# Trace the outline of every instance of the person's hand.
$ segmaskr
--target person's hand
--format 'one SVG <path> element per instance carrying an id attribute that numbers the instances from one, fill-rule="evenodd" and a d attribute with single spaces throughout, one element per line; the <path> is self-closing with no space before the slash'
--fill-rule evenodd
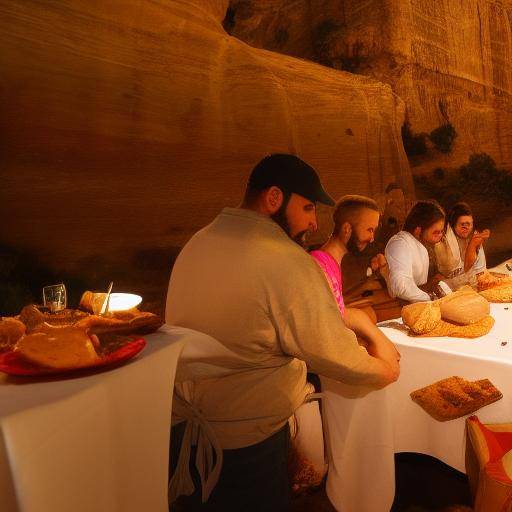
<path id="1" fill-rule="evenodd" d="M 480 247 L 484 241 L 488 239 L 490 236 L 490 231 L 489 229 L 485 229 L 481 231 L 479 231 L 475 230 L 472 236 L 470 243 L 477 247 Z"/>
<path id="2" fill-rule="evenodd" d="M 374 272 L 379 270 L 382 268 L 387 266 L 387 262 L 384 255 L 380 253 L 379 253 L 370 260 L 370 265 L 372 269 Z"/>
<path id="3" fill-rule="evenodd" d="M 419 288 L 429 294 L 437 292 L 439 287 L 438 288 L 438 283 L 445 278 L 445 277 L 438 273 L 433 276 L 423 285 L 419 286 Z"/>
<path id="4" fill-rule="evenodd" d="M 371 259 L 370 264 L 373 272 L 379 272 L 384 279 L 387 280 L 389 273 L 389 268 L 385 257 L 381 252 Z"/>

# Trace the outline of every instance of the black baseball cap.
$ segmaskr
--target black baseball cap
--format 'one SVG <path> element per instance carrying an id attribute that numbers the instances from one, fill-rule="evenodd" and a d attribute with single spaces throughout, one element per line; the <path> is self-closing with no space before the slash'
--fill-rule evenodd
<path id="1" fill-rule="evenodd" d="M 316 172 L 313 168 L 298 157 L 290 154 L 281 154 L 277 153 L 266 156 L 258 163 L 253 170 L 249 178 L 248 185 L 248 189 L 263 190 L 272 186 L 276 186 L 284 191 L 298 194 L 313 202 L 319 202 L 330 206 L 334 206 L 335 202 L 325 191 Z"/>

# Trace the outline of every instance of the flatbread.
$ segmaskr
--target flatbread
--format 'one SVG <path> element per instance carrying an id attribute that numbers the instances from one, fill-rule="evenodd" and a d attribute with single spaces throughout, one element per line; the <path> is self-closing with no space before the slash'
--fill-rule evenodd
<path id="1" fill-rule="evenodd" d="M 92 342 L 85 330 L 73 327 L 52 327 L 45 325 L 41 329 L 21 338 L 17 343 L 15 348 L 25 360 L 40 366 L 59 369 L 76 368 L 86 367 L 96 363 L 99 359 Z"/>
<path id="2" fill-rule="evenodd" d="M 423 408 L 430 416 L 439 421 L 446 421 L 458 418 L 474 412 L 479 409 L 502 398 L 502 393 L 487 379 L 480 380 L 472 382 L 456 376 L 453 376 L 442 380 L 420 389 L 413 391 L 410 395 L 411 399 Z"/>

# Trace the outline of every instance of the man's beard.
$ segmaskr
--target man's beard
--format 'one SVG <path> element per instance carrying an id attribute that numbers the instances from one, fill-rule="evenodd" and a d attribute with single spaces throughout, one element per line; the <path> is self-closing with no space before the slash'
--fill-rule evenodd
<path id="1" fill-rule="evenodd" d="M 346 247 L 349 252 L 356 255 L 362 252 L 366 248 L 368 244 L 366 244 L 363 248 L 359 248 L 358 244 L 359 240 L 356 235 L 354 230 L 352 227 L 352 232 L 350 237 L 346 244 Z"/>
<path id="2" fill-rule="evenodd" d="M 270 217 L 285 231 L 285 232 L 291 239 L 303 248 L 307 247 L 306 246 L 306 236 L 309 232 L 309 230 L 305 230 L 301 231 L 294 236 L 291 235 L 291 230 L 286 214 L 286 205 L 281 205 L 277 212 Z"/>

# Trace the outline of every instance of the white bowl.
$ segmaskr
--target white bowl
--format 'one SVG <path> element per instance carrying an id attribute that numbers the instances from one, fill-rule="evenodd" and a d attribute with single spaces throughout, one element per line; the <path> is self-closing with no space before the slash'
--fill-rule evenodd
<path id="1" fill-rule="evenodd" d="M 138 295 L 134 294 L 126 293 L 111 293 L 109 302 L 108 311 L 112 312 L 117 311 L 121 311 L 130 309 L 135 307 L 139 305 L 142 301 L 142 297 Z"/>

